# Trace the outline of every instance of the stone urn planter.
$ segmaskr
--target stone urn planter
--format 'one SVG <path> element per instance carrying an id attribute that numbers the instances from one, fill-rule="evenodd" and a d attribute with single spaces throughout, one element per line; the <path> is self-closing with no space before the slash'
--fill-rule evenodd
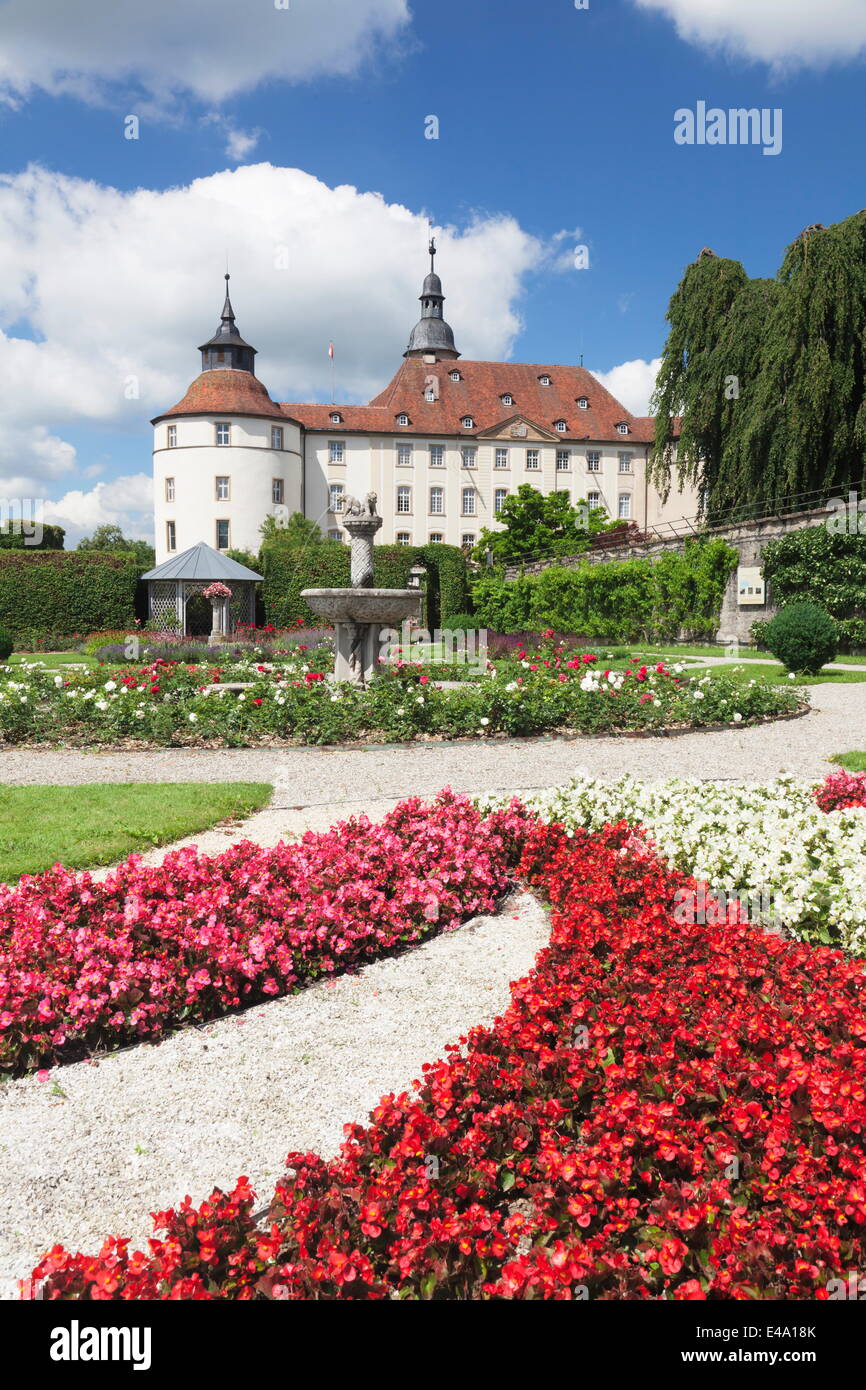
<path id="1" fill-rule="evenodd" d="M 231 597 L 231 589 L 220 581 L 215 581 L 202 591 L 203 597 L 211 601 L 212 611 L 212 628 L 208 638 L 208 646 L 214 646 L 221 644 L 230 634 L 230 612 L 229 605 Z"/>

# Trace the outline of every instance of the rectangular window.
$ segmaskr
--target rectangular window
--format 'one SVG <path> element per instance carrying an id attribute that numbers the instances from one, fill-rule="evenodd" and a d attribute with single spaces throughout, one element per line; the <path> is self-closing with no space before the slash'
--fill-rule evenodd
<path id="1" fill-rule="evenodd" d="M 462 491 L 462 515 L 467 516 L 474 516 L 476 513 L 476 494 L 474 488 L 464 488 Z"/>
<path id="2" fill-rule="evenodd" d="M 342 483 L 331 483 L 329 490 L 329 510 L 334 514 L 342 512 L 344 503 L 344 487 Z"/>
<path id="3" fill-rule="evenodd" d="M 404 467 L 411 466 L 413 461 L 412 454 L 412 446 L 408 444 L 399 444 L 397 447 L 397 464 Z"/>
<path id="4" fill-rule="evenodd" d="M 430 446 L 429 462 L 431 467 L 437 467 L 444 466 L 444 446 Z"/>
<path id="5" fill-rule="evenodd" d="M 598 451 L 588 451 L 586 455 L 587 469 L 590 472 L 601 472 L 601 453 Z"/>
<path id="6" fill-rule="evenodd" d="M 284 501 L 284 480 L 280 478 L 274 478 L 272 481 L 272 502 L 275 504 L 282 504 Z"/>
<path id="7" fill-rule="evenodd" d="M 508 495 L 508 489 L 496 489 L 494 495 L 494 508 L 496 516 L 500 514 Z"/>
<path id="8" fill-rule="evenodd" d="M 618 519 L 629 519 L 631 516 L 631 495 L 628 493 L 620 493 L 618 497 Z"/>
<path id="9" fill-rule="evenodd" d="M 537 470 L 539 467 L 539 449 L 528 449 L 526 455 L 526 466 L 527 470 Z"/>
<path id="10" fill-rule="evenodd" d="M 226 446 L 230 444 L 231 425 L 227 423 L 217 423 L 215 427 L 215 432 L 216 444 L 219 446 Z"/>
<path id="11" fill-rule="evenodd" d="M 403 485 L 397 488 L 397 507 L 396 509 L 398 514 L 411 514 L 411 487 Z"/>
<path id="12" fill-rule="evenodd" d="M 165 500 L 168 502 L 175 502 L 175 477 L 167 477 L 165 480 Z"/>
<path id="13" fill-rule="evenodd" d="M 283 450 L 283 427 L 272 426 L 271 431 L 271 448 L 277 450 Z"/>
<path id="14" fill-rule="evenodd" d="M 215 524 L 216 534 L 216 550 L 225 550 L 229 548 L 230 542 L 230 524 L 228 520 L 217 520 Z"/>
<path id="15" fill-rule="evenodd" d="M 166 524 L 166 543 L 168 551 L 176 551 L 176 525 L 175 521 L 168 521 Z"/>
<path id="16" fill-rule="evenodd" d="M 466 447 L 461 450 L 462 456 L 462 466 L 467 469 L 476 467 L 477 449 L 474 447 Z"/>
<path id="17" fill-rule="evenodd" d="M 632 455 L 627 453 L 620 453 L 618 456 L 618 472 L 621 474 L 630 474 L 632 471 Z"/>
<path id="18" fill-rule="evenodd" d="M 509 466 L 508 461 L 508 448 L 497 448 L 495 452 L 495 468 L 506 468 Z"/>
<path id="19" fill-rule="evenodd" d="M 329 463 L 344 463 L 344 442 L 331 440 L 329 443 Z"/>
<path id="20" fill-rule="evenodd" d="M 430 507 L 429 509 L 431 514 L 440 515 L 444 514 L 444 487 L 435 486 L 430 488 Z"/>
<path id="21" fill-rule="evenodd" d="M 463 533 L 461 537 L 461 546 L 465 548 L 470 548 L 474 546 L 476 538 L 474 533 Z"/>
<path id="22" fill-rule="evenodd" d="M 338 529 L 334 528 L 328 530 L 328 539 L 335 541 L 342 541 L 342 532 Z"/>
<path id="23" fill-rule="evenodd" d="M 230 480 L 228 476 L 217 476 L 215 479 L 215 496 L 216 500 L 221 501 L 229 500 L 230 496 Z"/>
<path id="24" fill-rule="evenodd" d="M 177 446 L 177 425 L 169 425 L 167 428 L 167 444 L 170 449 Z"/>
<path id="25" fill-rule="evenodd" d="M 443 543 L 443 533 L 437 532 L 431 532 L 429 536 L 429 543 Z"/>
<path id="26" fill-rule="evenodd" d="M 556 455 L 556 467 L 557 471 L 568 471 L 570 468 L 570 450 L 557 450 Z"/>
<path id="27" fill-rule="evenodd" d="M 409 546 L 411 542 L 410 532 L 400 531 L 396 533 L 396 544 L 403 546 Z"/>
<path id="28" fill-rule="evenodd" d="M 601 506 L 601 494 L 597 491 L 589 491 L 587 494 L 587 503 L 592 508 Z"/>

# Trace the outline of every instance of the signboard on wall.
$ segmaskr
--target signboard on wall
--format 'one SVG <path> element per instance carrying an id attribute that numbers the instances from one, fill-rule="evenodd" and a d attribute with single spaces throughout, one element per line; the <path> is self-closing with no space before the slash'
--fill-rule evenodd
<path id="1" fill-rule="evenodd" d="M 739 606 L 756 605 L 764 605 L 766 601 L 765 588 L 765 583 L 759 567 L 741 567 L 737 571 L 738 602 Z"/>

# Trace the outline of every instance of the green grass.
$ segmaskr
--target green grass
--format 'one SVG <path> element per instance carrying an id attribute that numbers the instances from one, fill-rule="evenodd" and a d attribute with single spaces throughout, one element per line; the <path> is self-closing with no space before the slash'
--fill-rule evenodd
<path id="1" fill-rule="evenodd" d="M 704 667 L 689 668 L 688 674 L 690 678 L 724 673 L 743 683 L 754 680 L 768 684 L 806 686 L 828 683 L 857 683 L 866 681 L 866 671 L 825 670 L 816 675 L 800 675 L 791 681 L 781 664 L 762 664 L 757 662 L 749 664 L 728 663 Z"/>
<path id="2" fill-rule="evenodd" d="M 73 652 L 43 653 L 28 653 L 14 652 L 9 659 L 9 665 L 15 665 L 39 663 L 47 669 L 60 669 L 71 664 L 92 667 L 96 665 L 94 659 L 81 653 Z"/>
<path id="3" fill-rule="evenodd" d="M 209 783 L 96 785 L 45 787 L 4 787 L 0 796 L 0 882 L 15 882 L 22 873 L 38 873 L 59 862 L 68 868 L 93 867 L 119 861 L 132 852 L 139 852 L 200 832 L 221 821 L 241 819 L 264 806 L 272 795 L 270 783 Z"/>
<path id="4" fill-rule="evenodd" d="M 843 754 L 833 755 L 829 760 L 838 765 L 851 772 L 866 772 L 866 751 L 856 751 Z"/>

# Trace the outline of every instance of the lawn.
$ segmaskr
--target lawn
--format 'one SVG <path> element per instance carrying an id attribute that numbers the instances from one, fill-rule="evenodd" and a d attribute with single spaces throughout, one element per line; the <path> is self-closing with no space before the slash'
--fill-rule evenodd
<path id="1" fill-rule="evenodd" d="M 816 675 L 802 675 L 791 681 L 780 663 L 766 664 L 756 662 L 743 665 L 736 663 L 714 665 L 706 668 L 692 668 L 688 671 L 690 676 L 725 673 L 738 682 L 748 683 L 751 679 L 766 684 L 807 686 L 828 683 L 856 683 L 866 681 L 866 671 L 837 670 L 827 669 Z"/>
<path id="2" fill-rule="evenodd" d="M 837 755 L 833 755 L 830 761 L 839 765 L 850 772 L 866 772 L 866 751 L 854 751 Z"/>
<path id="3" fill-rule="evenodd" d="M 220 821 L 241 819 L 265 805 L 271 794 L 270 783 L 241 783 L 213 784 L 142 784 L 41 787 L 5 787 L 0 802 L 0 882 L 16 882 L 21 874 L 42 872 L 58 862 L 71 869 L 109 864 L 127 856 L 207 829 Z"/>
<path id="4" fill-rule="evenodd" d="M 90 668 L 98 665 L 93 658 L 80 652 L 32 653 L 15 652 L 8 659 L 8 665 L 39 664 L 47 669 L 60 670 L 70 665 Z"/>

